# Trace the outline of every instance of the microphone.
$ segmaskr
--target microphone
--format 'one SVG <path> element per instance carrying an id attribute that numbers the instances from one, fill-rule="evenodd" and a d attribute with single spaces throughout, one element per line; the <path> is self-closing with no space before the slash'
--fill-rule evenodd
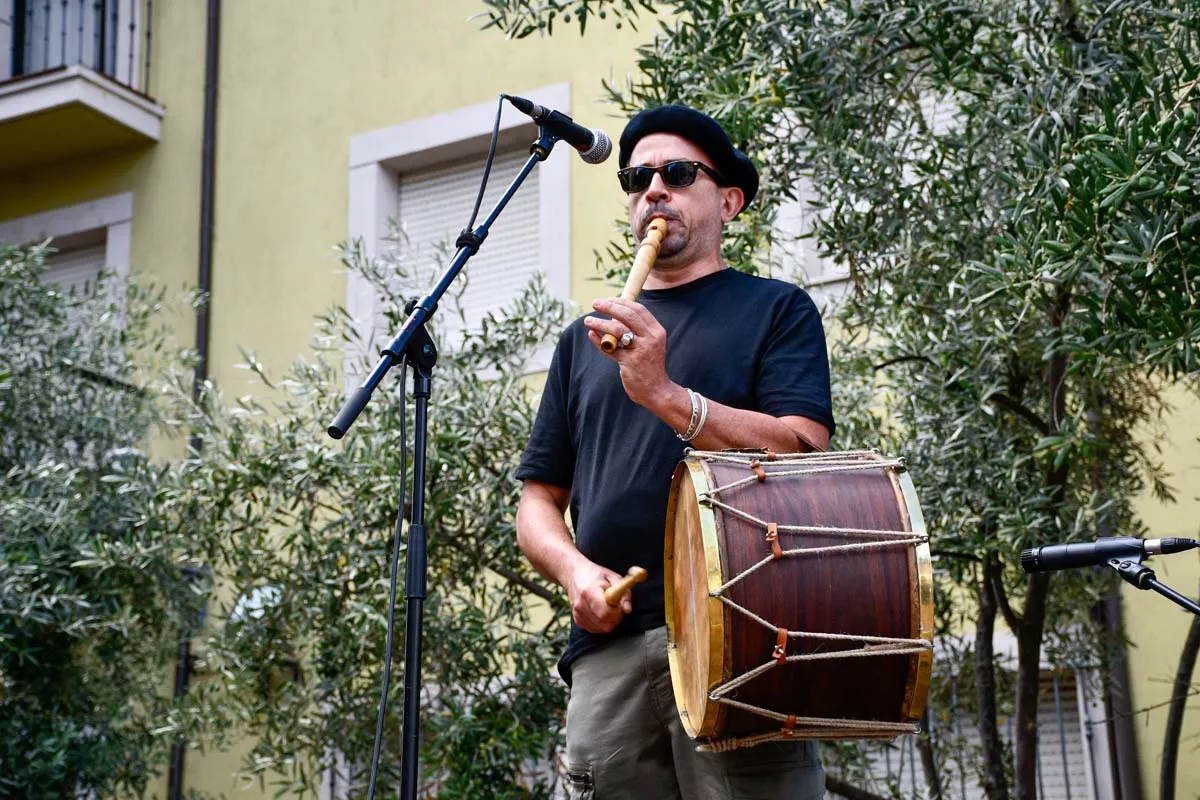
<path id="1" fill-rule="evenodd" d="M 588 129 L 577 123 L 570 117 L 556 110 L 548 109 L 522 97 L 504 95 L 518 110 L 529 116 L 548 132 L 575 148 L 586 163 L 595 164 L 605 161 L 610 155 L 612 148 L 612 141 L 605 132 L 599 129 Z"/>
<path id="2" fill-rule="evenodd" d="M 1057 570 L 1104 564 L 1111 559 L 1143 558 L 1151 555 L 1176 553 L 1200 546 L 1200 542 L 1185 538 L 1141 539 L 1130 537 L 1105 537 L 1092 542 L 1068 544 L 1058 544 L 1026 549 L 1021 553 L 1020 564 L 1026 573 Z"/>

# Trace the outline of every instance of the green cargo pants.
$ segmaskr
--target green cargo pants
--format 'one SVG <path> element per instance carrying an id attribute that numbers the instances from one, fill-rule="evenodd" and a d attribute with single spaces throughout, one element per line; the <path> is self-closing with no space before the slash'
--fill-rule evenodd
<path id="1" fill-rule="evenodd" d="M 778 742 L 722 753 L 699 753 L 682 728 L 673 697 L 666 650 L 666 627 L 611 642 L 578 658 L 571 666 L 572 688 L 567 715 L 568 796 L 573 800 L 778 800 L 810 800 L 824 797 L 824 775 L 815 741 Z"/>

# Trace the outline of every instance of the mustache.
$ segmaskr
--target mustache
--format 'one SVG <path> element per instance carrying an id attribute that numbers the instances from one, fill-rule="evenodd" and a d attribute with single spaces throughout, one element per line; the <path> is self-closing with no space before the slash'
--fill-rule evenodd
<path id="1" fill-rule="evenodd" d="M 660 204 L 656 204 L 647 208 L 638 219 L 638 231 L 640 236 L 644 236 L 650 222 L 655 217 L 661 217 L 668 220 L 683 221 L 678 212 L 666 205 Z"/>

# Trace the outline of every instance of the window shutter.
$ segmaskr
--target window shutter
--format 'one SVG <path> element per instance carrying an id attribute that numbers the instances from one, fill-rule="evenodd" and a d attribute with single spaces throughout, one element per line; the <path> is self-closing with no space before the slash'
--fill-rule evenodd
<path id="1" fill-rule="evenodd" d="M 959 106 L 953 94 L 937 96 L 930 94 L 925 94 L 920 99 L 920 106 L 926 122 L 934 135 L 944 135 L 950 133 L 956 124 L 956 118 L 959 113 Z"/>
<path id="2" fill-rule="evenodd" d="M 463 324 L 455 311 L 453 296 L 462 291 L 459 301 L 468 330 L 477 330 L 486 313 L 499 310 L 519 295 L 537 270 L 541 270 L 538 182 L 532 176 L 523 183 L 494 224 L 479 251 L 467 263 L 440 306 L 433 325 L 451 347 L 461 342 Z M 400 175 L 398 220 L 404 236 L 399 245 L 403 263 L 411 276 L 402 289 L 407 296 L 422 296 L 430 290 L 456 251 L 454 241 L 469 219 L 482 175 L 482 159 L 476 157 L 467 162 L 458 162 Z M 521 149 L 496 154 L 476 225 L 483 221 L 528 158 L 528 151 Z"/>
<path id="3" fill-rule="evenodd" d="M 808 177 L 797 177 L 792 188 L 797 197 L 796 201 L 784 201 L 777 210 L 776 225 L 778 242 L 776 256 L 782 263 L 784 274 L 775 277 L 794 279 L 804 283 L 817 284 L 844 279 L 847 272 L 831 260 L 820 257 L 818 242 L 813 238 L 799 239 L 795 237 L 811 233 L 820 211 L 808 205 L 817 197 Z"/>
<path id="4" fill-rule="evenodd" d="M 798 284 L 804 287 L 818 307 L 824 309 L 835 304 L 848 288 L 849 270 L 831 259 L 820 256 L 816 238 L 795 238 L 811 232 L 821 211 L 808 205 L 817 196 L 807 176 L 799 176 L 792 187 L 797 199 L 781 203 L 776 216 L 776 244 L 772 254 L 776 263 L 771 277 Z"/>
<path id="5" fill-rule="evenodd" d="M 105 261 L 106 244 L 100 244 L 56 253 L 47 258 L 44 280 L 58 286 L 64 296 L 79 299 L 90 295 L 94 292 Z"/>

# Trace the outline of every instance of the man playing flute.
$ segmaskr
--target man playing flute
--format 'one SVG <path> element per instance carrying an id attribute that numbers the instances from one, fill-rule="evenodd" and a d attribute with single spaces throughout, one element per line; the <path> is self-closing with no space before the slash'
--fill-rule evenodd
<path id="1" fill-rule="evenodd" d="M 804 290 L 784 282 L 750 276 L 726 266 L 720 253 L 723 228 L 754 199 L 759 181 L 757 170 L 712 117 L 683 106 L 666 106 L 642 111 L 629 122 L 620 139 L 618 179 L 628 198 L 630 226 L 640 241 L 655 217 L 666 221 L 667 231 L 638 301 L 612 297 L 594 302 L 595 312 L 570 323 L 557 343 L 534 428 L 516 477 L 524 482 L 517 518 L 518 544 L 540 573 L 566 588 L 572 612 L 571 635 L 558 669 L 572 689 L 567 716 L 567 761 L 572 797 L 599 798 L 773 799 L 823 797 L 823 773 L 814 741 L 777 742 L 721 753 L 701 753 L 683 731 L 674 703 L 667 658 L 663 585 L 664 529 L 672 472 L 686 449 L 762 448 L 784 453 L 827 448 L 833 426 L 826 345 L 818 310 Z M 632 565 L 646 566 L 650 577 L 613 607 L 603 595 Z M 621 343 L 610 355 L 600 347 L 605 333 Z M 574 538 L 563 519 L 569 506 Z"/>

